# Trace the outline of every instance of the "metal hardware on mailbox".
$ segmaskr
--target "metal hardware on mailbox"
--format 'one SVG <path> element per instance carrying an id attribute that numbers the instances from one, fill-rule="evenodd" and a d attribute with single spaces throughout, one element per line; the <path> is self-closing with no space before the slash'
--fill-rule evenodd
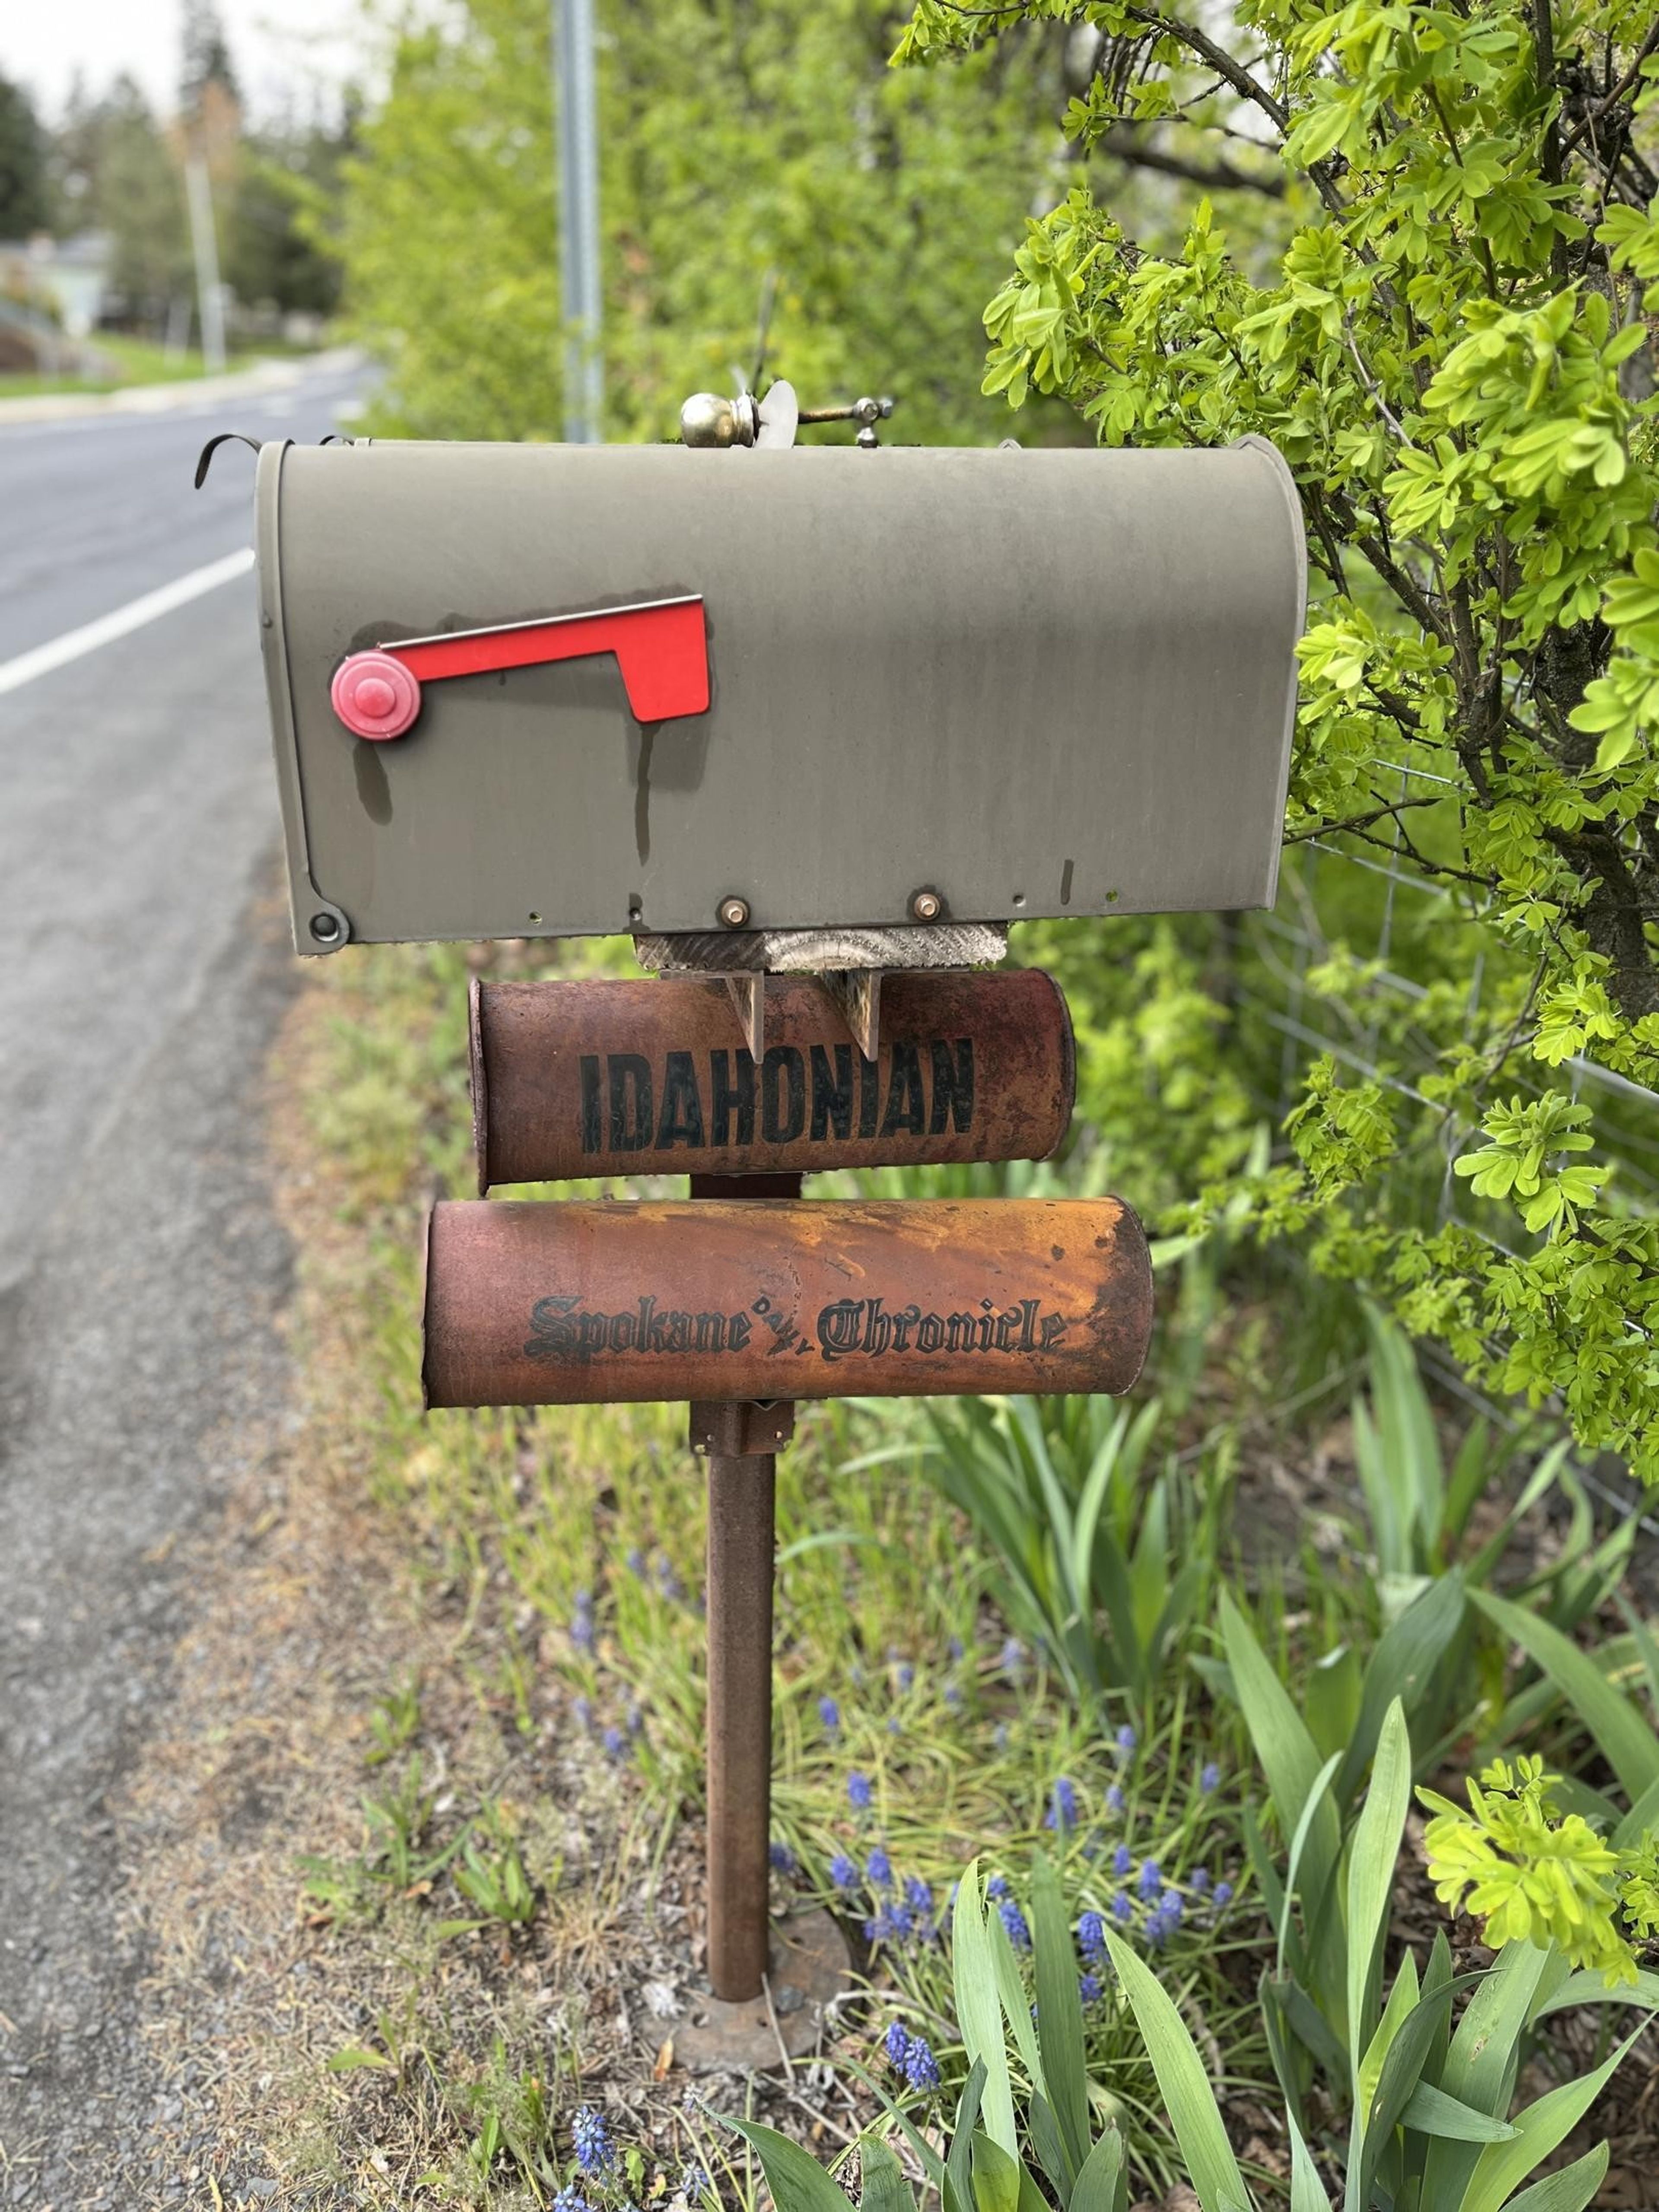
<path id="1" fill-rule="evenodd" d="M 762 400 L 747 392 L 730 399 L 707 392 L 694 394 L 681 410 L 681 441 L 689 447 L 725 449 L 734 447 L 786 448 L 793 444 L 797 426 L 850 422 L 859 424 L 856 444 L 867 449 L 878 444 L 877 423 L 892 416 L 896 402 L 892 398 L 861 397 L 850 404 L 811 410 L 799 409 L 794 390 L 786 380 L 774 381 Z"/>
<path id="2" fill-rule="evenodd" d="M 398 641 L 349 654 L 333 675 L 330 694 L 336 714 L 353 735 L 382 741 L 404 735 L 421 712 L 421 684 L 608 653 L 616 657 L 630 711 L 641 725 L 703 714 L 708 710 L 709 694 L 706 627 L 701 596 L 686 596 Z"/>

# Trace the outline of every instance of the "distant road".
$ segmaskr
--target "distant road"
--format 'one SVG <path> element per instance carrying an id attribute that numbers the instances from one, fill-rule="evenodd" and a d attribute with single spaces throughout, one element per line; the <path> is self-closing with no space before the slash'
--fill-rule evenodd
<path id="1" fill-rule="evenodd" d="M 225 447 L 203 493 L 191 489 L 198 450 L 220 428 L 312 441 L 329 430 L 356 380 L 335 368 L 271 391 L 140 418 L 116 416 L 0 428 L 0 2191 L 9 2206 L 130 2212 L 172 2177 L 150 2162 L 157 2095 L 172 2093 L 145 2035 L 145 1938 L 125 1915 L 124 1872 L 145 1845 L 121 1792 L 167 1693 L 172 1656 L 201 1594 L 181 1575 L 176 1538 L 211 1528 L 240 1470 L 260 1464 L 282 1436 L 291 1377 L 277 1323 L 291 1284 L 292 1254 L 273 1211 L 261 1075 L 296 972 L 276 906 L 277 819 L 250 573 L 251 455 Z"/>
<path id="2" fill-rule="evenodd" d="M 0 1292 L 27 1270 L 34 1239 L 94 1130 L 113 1109 L 122 1081 L 169 1014 L 186 1005 L 246 899 L 255 860 L 273 842 L 276 821 L 250 580 L 227 580 L 44 673 L 27 672 L 58 644 L 222 562 L 250 545 L 252 455 L 238 446 L 222 448 L 203 491 L 191 489 L 195 461 L 204 439 L 222 428 L 312 441 L 331 430 L 362 374 L 337 368 L 289 388 L 142 418 L 114 416 L 0 428 Z"/>

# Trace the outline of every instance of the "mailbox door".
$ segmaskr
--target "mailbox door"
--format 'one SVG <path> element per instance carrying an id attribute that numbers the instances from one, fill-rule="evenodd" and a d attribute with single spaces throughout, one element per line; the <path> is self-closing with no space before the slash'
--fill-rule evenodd
<path id="1" fill-rule="evenodd" d="M 754 927 L 906 924 L 918 889 L 934 889 L 959 921 L 1262 906 L 1275 892 L 1304 566 L 1295 489 L 1272 447 L 1250 441 L 1226 451 L 811 450 L 778 452 L 387 443 L 266 448 L 259 470 L 261 596 L 300 946 L 312 951 L 343 941 L 709 929 L 722 899 L 742 898 Z M 641 726 L 630 712 L 617 659 L 605 653 L 428 682 L 413 727 L 390 741 L 353 737 L 330 702 L 343 656 L 398 640 L 687 598 L 702 600 L 711 687 L 708 712 Z"/>

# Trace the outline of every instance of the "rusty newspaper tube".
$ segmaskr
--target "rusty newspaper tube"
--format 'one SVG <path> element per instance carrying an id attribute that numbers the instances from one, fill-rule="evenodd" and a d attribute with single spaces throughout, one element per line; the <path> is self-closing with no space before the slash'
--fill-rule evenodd
<path id="1" fill-rule="evenodd" d="M 1048 1158 L 1068 1129 L 1076 1085 L 1071 1024 L 1060 988 L 1040 970 L 892 972 L 884 979 L 879 1055 L 865 1060 L 823 990 L 803 976 L 767 978 L 767 1052 L 757 1066 L 723 982 L 698 977 L 473 984 L 471 1021 L 475 1133 L 481 1193 L 501 1184 L 617 1175 L 747 1172 Z"/>
<path id="2" fill-rule="evenodd" d="M 726 1401 L 1021 1392 L 1123 1393 L 1136 1380 L 1151 1337 L 1152 1282 L 1146 1237 L 1131 1208 L 1105 1198 L 1055 1200 L 439 1203 L 429 1218 L 423 1383 L 431 1407 L 675 1401 Z"/>

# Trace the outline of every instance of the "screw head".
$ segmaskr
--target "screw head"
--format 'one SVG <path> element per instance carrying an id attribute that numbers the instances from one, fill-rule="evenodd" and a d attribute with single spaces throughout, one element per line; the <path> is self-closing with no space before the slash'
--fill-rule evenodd
<path id="1" fill-rule="evenodd" d="M 733 895 L 722 899 L 718 905 L 718 917 L 722 926 L 733 929 L 742 928 L 748 923 L 750 910 L 748 902 L 740 896 Z"/>
<path id="2" fill-rule="evenodd" d="M 339 921 L 334 915 L 320 911 L 311 918 L 309 925 L 310 933 L 315 941 L 324 945 L 332 945 L 339 939 L 341 933 Z"/>
<path id="3" fill-rule="evenodd" d="M 909 910 L 913 919 L 920 922 L 929 922 L 938 920 L 943 909 L 943 900 L 937 891 L 930 888 L 924 888 L 914 892 L 909 902 Z"/>

